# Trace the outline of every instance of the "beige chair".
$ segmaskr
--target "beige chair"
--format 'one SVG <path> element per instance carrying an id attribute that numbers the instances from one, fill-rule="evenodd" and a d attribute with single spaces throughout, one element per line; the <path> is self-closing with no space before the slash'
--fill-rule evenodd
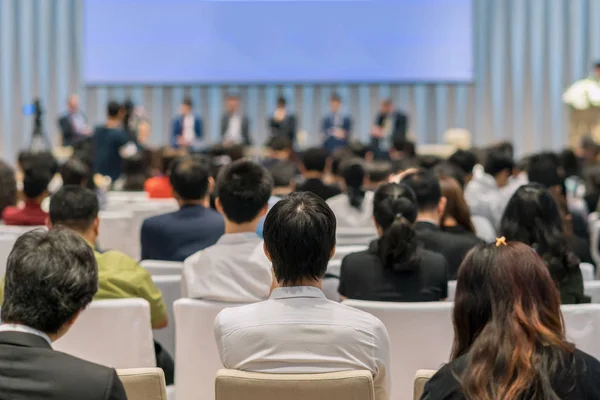
<path id="1" fill-rule="evenodd" d="M 220 370 L 217 374 L 215 384 L 215 400 L 296 400 L 317 399 L 340 400 L 375 400 L 372 374 L 368 371 L 350 371 L 314 374 L 275 374 L 255 373 L 232 370 Z"/>
<path id="2" fill-rule="evenodd" d="M 166 391 L 164 374 L 162 369 L 158 368 L 137 368 L 133 369 L 118 369 L 117 373 L 122 382 L 126 392 L 128 400 L 167 400 L 167 395 Z"/>
<path id="3" fill-rule="evenodd" d="M 414 393 L 413 400 L 419 400 L 423 393 L 426 382 L 438 371 L 432 370 L 418 370 L 415 375 L 414 382 Z"/>

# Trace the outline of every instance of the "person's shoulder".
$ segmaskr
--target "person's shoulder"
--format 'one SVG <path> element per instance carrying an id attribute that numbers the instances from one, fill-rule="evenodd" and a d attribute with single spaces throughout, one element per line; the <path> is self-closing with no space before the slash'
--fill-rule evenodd
<path id="1" fill-rule="evenodd" d="M 167 224 L 173 220 L 175 216 L 179 213 L 179 209 L 175 211 L 157 215 L 147 218 L 143 221 L 143 226 L 164 226 L 164 224 Z"/>
<path id="2" fill-rule="evenodd" d="M 594 357 L 578 349 L 575 349 L 573 356 L 577 364 L 577 368 L 578 372 L 582 372 L 586 374 L 592 374 L 596 378 L 600 377 L 600 361 Z"/>
<path id="3" fill-rule="evenodd" d="M 465 355 L 441 367 L 428 381 L 425 386 L 424 395 L 426 399 L 430 400 L 463 399 L 460 383 L 456 378 L 457 374 L 461 374 L 464 368 L 465 360 Z"/>
<path id="4" fill-rule="evenodd" d="M 250 316 L 255 315 L 260 315 L 261 312 L 265 307 L 268 300 L 259 302 L 237 306 L 233 303 L 231 306 L 220 311 L 215 319 L 214 324 L 215 328 L 223 332 L 242 326 L 244 322 L 249 320 Z"/>
<path id="5" fill-rule="evenodd" d="M 52 369 L 56 372 L 64 371 L 64 376 L 68 376 L 77 381 L 78 385 L 84 385 L 89 389 L 112 386 L 112 380 L 116 377 L 114 369 L 102 365 L 87 361 L 59 351 L 49 352 L 49 357 L 53 358 L 52 365 Z"/>
<path id="6" fill-rule="evenodd" d="M 378 255 L 369 250 L 365 250 L 359 252 L 351 253 L 345 256 L 342 261 L 342 272 L 349 272 L 358 273 L 365 272 L 365 269 L 374 266 L 378 261 Z"/>
<path id="7" fill-rule="evenodd" d="M 443 266 L 446 262 L 445 257 L 441 254 L 437 252 L 425 249 L 420 249 L 421 260 L 422 264 L 428 266 Z"/>
<path id="8" fill-rule="evenodd" d="M 147 273 L 147 270 L 144 268 L 135 260 L 128 255 L 118 250 L 108 250 L 102 253 L 96 252 L 96 258 L 99 265 L 110 265 L 110 267 L 114 268 L 122 272 L 128 271 L 128 272 L 132 271 L 141 272 Z"/>
<path id="9" fill-rule="evenodd" d="M 346 196 L 344 193 L 340 193 L 340 194 L 334 196 L 327 199 L 326 203 L 330 205 L 335 204 L 347 202 Z"/>

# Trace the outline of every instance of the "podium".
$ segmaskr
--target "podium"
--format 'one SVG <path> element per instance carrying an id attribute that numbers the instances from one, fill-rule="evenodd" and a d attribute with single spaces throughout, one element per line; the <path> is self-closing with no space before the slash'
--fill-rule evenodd
<path id="1" fill-rule="evenodd" d="M 581 110 L 573 108 L 571 108 L 570 114 L 568 143 L 569 147 L 574 148 L 578 147 L 582 138 L 589 135 L 596 143 L 600 143 L 600 107 L 589 107 L 591 108 Z"/>

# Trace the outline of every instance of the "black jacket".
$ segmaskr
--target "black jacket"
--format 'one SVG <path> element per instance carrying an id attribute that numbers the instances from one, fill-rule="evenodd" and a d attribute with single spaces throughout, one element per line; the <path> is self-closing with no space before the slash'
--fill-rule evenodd
<path id="1" fill-rule="evenodd" d="M 0 332 L 0 400 L 29 400 L 34 399 L 57 400 L 126 400 L 127 397 L 121 382 L 114 369 L 88 362 L 58 351 L 54 351 L 44 338 L 29 333 L 13 332 Z"/>
<path id="2" fill-rule="evenodd" d="M 251 145 L 251 141 L 249 133 L 249 120 L 247 116 L 243 115 L 241 117 L 241 133 L 243 140 L 243 144 L 247 146 Z M 223 140 L 226 134 L 229 124 L 230 118 L 230 114 L 224 114 L 221 119 L 220 129 L 221 137 Z"/>

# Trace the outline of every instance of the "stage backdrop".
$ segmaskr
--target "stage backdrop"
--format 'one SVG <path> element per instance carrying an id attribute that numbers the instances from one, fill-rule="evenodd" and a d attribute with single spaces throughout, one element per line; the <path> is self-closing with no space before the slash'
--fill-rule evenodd
<path id="1" fill-rule="evenodd" d="M 262 143 L 266 134 L 266 118 L 274 107 L 277 95 L 283 93 L 299 116 L 301 128 L 308 133 L 308 143 L 317 143 L 319 119 L 327 111 L 329 95 L 334 91 L 340 93 L 355 121 L 354 136 L 365 140 L 380 99 L 391 96 L 411 117 L 410 130 L 419 143 L 438 143 L 447 127 L 465 127 L 473 132 L 475 144 L 485 144 L 495 140 L 512 140 L 520 154 L 544 148 L 560 149 L 565 143 L 568 111 L 561 103 L 561 93 L 569 83 L 587 75 L 591 60 L 600 59 L 600 0 L 474 0 L 474 82 L 470 84 L 421 84 L 335 85 L 237 86 L 85 87 L 82 77 L 82 2 L 78 0 L 1 0 L 0 5 L 0 141 L 3 157 L 13 161 L 17 151 L 28 145 L 32 126 L 31 117 L 22 116 L 22 106 L 38 95 L 46 105 L 45 126 L 52 140 L 57 141 L 56 117 L 65 110 L 65 101 L 70 92 L 78 92 L 91 124 L 103 121 L 107 99 L 124 99 L 127 95 L 146 107 L 153 122 L 153 143 L 166 143 L 170 121 L 184 95 L 190 95 L 204 120 L 206 132 L 217 141 L 223 95 L 230 90 L 239 91 L 251 120 L 254 143 Z M 116 11 L 115 18 L 136 18 Z"/>

